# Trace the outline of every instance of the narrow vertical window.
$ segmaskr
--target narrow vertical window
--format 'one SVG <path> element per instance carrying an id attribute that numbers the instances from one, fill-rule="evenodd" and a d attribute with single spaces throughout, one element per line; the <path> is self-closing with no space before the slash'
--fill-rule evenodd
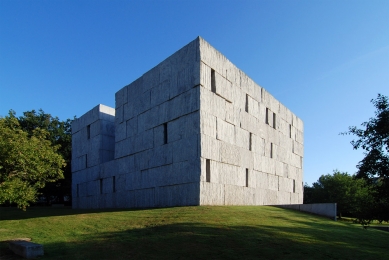
<path id="1" fill-rule="evenodd" d="M 103 194 L 103 179 L 100 179 L 100 194 Z"/>
<path id="2" fill-rule="evenodd" d="M 273 128 L 276 129 L 276 115 L 277 114 L 273 113 Z"/>
<path id="3" fill-rule="evenodd" d="M 164 123 L 163 126 L 163 132 L 164 132 L 163 134 L 164 142 L 162 143 L 167 144 L 168 140 L 168 134 L 167 127 L 167 123 Z"/>
<path id="4" fill-rule="evenodd" d="M 246 183 L 245 187 L 248 187 L 248 182 L 249 174 L 249 170 L 250 169 L 246 168 Z"/>
<path id="5" fill-rule="evenodd" d="M 248 109 L 248 94 L 246 94 L 245 108 L 245 112 L 249 112 Z"/>
<path id="6" fill-rule="evenodd" d="M 210 182 L 210 160 L 208 159 L 206 159 L 206 182 Z"/>
<path id="7" fill-rule="evenodd" d="M 289 137 L 292 138 L 292 127 L 290 123 L 289 126 Z"/>
<path id="8" fill-rule="evenodd" d="M 295 180 L 293 178 L 293 193 L 295 193 Z"/>
<path id="9" fill-rule="evenodd" d="M 116 183 L 115 176 L 113 176 L 112 178 L 113 184 L 112 182 L 113 187 L 112 185 L 113 189 L 113 193 L 117 192 L 116 191 Z"/>
<path id="10" fill-rule="evenodd" d="M 90 139 L 90 125 L 88 125 L 87 128 L 87 139 Z"/>
<path id="11" fill-rule="evenodd" d="M 273 158 L 273 143 L 271 143 L 270 146 L 270 158 Z"/>
<path id="12" fill-rule="evenodd" d="M 76 191 L 76 197 L 79 197 L 79 184 L 77 184 Z"/>
<path id="13" fill-rule="evenodd" d="M 89 167 L 88 166 L 88 156 L 89 155 L 85 154 L 85 168 Z"/>
<path id="14" fill-rule="evenodd" d="M 249 151 L 253 150 L 252 149 L 252 133 L 249 133 Z"/>
<path id="15" fill-rule="evenodd" d="M 211 69 L 211 91 L 214 93 L 216 93 L 216 85 L 215 74 L 215 70 Z"/>
<path id="16" fill-rule="evenodd" d="M 268 113 L 269 115 L 269 110 L 270 109 L 266 108 L 265 122 L 267 124 L 269 124 L 269 120 Z"/>

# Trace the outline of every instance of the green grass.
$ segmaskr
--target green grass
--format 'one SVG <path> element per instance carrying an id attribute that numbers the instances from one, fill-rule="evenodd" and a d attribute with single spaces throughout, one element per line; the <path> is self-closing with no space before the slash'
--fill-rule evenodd
<path id="1" fill-rule="evenodd" d="M 93 210 L 75 210 L 64 208 L 29 208 L 26 212 L 13 208 L 0 208 L 0 259 L 21 259 L 12 255 L 4 241 L 15 238 L 32 237 L 32 241 L 44 245 L 45 256 L 40 259 L 214 259 L 388 259 L 389 233 L 373 229 L 364 230 L 360 225 L 344 222 L 335 222 L 328 219 L 299 212 L 267 206 L 254 207 L 203 207 L 185 207 L 138 210 L 107 210 L 103 211 Z"/>

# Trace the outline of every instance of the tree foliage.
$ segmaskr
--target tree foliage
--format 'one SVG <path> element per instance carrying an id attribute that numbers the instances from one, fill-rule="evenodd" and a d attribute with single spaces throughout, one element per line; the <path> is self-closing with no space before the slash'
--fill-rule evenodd
<path id="1" fill-rule="evenodd" d="M 352 176 L 346 173 L 335 170 L 332 175 L 329 174 L 320 176 L 317 182 L 313 183 L 312 187 L 305 185 L 304 190 L 304 203 L 337 203 L 337 211 L 339 218 L 343 215 L 354 216 L 359 216 L 364 210 L 364 205 L 372 202 L 373 198 L 372 193 L 366 181 L 362 179 L 356 179 Z"/>
<path id="2" fill-rule="evenodd" d="M 63 177 L 63 173 L 62 169 L 65 165 L 65 161 L 60 154 L 58 154 L 59 145 L 54 145 L 46 138 L 50 135 L 46 130 L 39 128 L 35 128 L 29 133 L 23 130 L 19 122 L 11 112 L 8 117 L 0 118 L 0 204 L 7 202 L 15 203 L 21 208 L 25 209 L 29 204 L 37 199 L 38 189 L 43 188 L 47 182 L 53 182 Z"/>
<path id="3" fill-rule="evenodd" d="M 34 110 L 24 112 L 23 115 L 17 118 L 21 128 L 31 136 L 33 134 L 34 130 L 39 128 L 47 131 L 46 139 L 50 141 L 53 146 L 57 146 L 58 148 L 57 152 L 62 156 L 66 164 L 63 168 L 64 178 L 52 183 L 48 183 L 44 188 L 40 189 L 41 194 L 45 197 L 47 202 L 52 202 L 63 203 L 65 197 L 71 199 L 71 124 L 72 120 L 68 119 L 65 121 L 61 121 L 58 117 L 54 117 L 40 109 L 38 112 Z M 10 111 L 10 115 L 16 118 L 14 111 Z"/>
<path id="4" fill-rule="evenodd" d="M 376 191 L 375 196 L 375 202 L 376 206 L 375 215 L 376 219 L 388 221 L 389 219 L 389 104 L 388 97 L 380 94 L 378 94 L 377 98 L 370 101 L 376 109 L 375 113 L 375 117 L 369 119 L 368 121 L 361 124 L 362 128 L 358 128 L 354 126 L 349 127 L 349 131 L 341 134 L 346 134 L 355 135 L 357 139 L 350 141 L 354 149 L 363 149 L 365 157 L 357 165 L 358 171 L 356 175 L 359 178 L 365 179 L 373 186 Z"/>

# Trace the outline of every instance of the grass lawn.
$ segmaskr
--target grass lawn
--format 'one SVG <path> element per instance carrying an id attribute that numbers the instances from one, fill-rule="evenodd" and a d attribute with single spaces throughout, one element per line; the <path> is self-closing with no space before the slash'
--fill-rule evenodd
<path id="1" fill-rule="evenodd" d="M 13 208 L 0 208 L 0 259 L 23 259 L 14 255 L 7 248 L 6 240 L 16 238 L 32 238 L 32 241 L 44 245 L 45 256 L 40 259 L 188 259 L 336 259 L 389 259 L 389 232 L 372 229 L 364 230 L 360 225 L 344 222 L 337 222 L 324 218 L 295 211 L 266 206 L 212 207 L 201 206 L 138 210 L 74 210 L 67 208 L 29 208 L 26 212 Z"/>

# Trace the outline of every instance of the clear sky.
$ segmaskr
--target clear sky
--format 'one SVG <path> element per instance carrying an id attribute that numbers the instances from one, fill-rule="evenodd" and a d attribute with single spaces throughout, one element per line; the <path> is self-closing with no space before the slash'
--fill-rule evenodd
<path id="1" fill-rule="evenodd" d="M 134 80 L 198 36 L 202 37 L 304 121 L 305 154 L 304 161 L 304 181 L 310 184 L 315 181 L 323 174 L 331 173 L 335 169 L 353 174 L 356 170 L 356 165 L 363 157 L 362 151 L 354 151 L 350 143 L 351 137 L 338 135 L 353 125 L 358 126 L 374 115 L 374 108 L 370 102 L 379 93 L 389 96 L 389 0 L 321 1 L 317 0 L 301 1 L 228 0 L 200 1 L 179 0 L 139 1 L 98 0 L 82 1 L 43 0 L 37 1 L 0 0 L 0 115 L 5 116 L 11 108 L 21 115 L 25 111 L 42 109 L 46 112 L 65 120 L 74 116 L 80 116 L 99 103 L 115 107 L 114 93 Z"/>

